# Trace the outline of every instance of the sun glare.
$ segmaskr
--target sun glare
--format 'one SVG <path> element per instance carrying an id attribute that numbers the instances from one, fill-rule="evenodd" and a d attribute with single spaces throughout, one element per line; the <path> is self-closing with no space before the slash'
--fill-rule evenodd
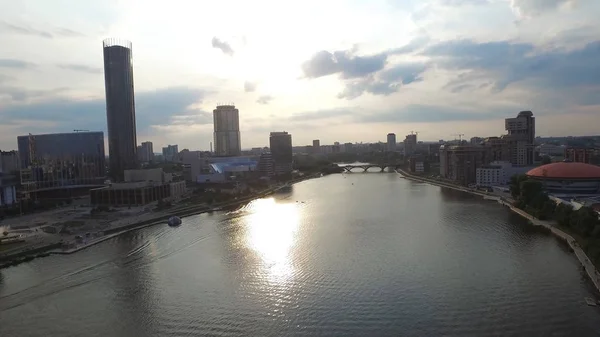
<path id="1" fill-rule="evenodd" d="M 290 252 L 295 243 L 297 230 L 299 225 L 299 211 L 296 204 L 287 203 L 285 204 L 278 203 L 272 199 L 261 199 L 253 202 L 248 209 L 251 214 L 246 218 L 248 231 L 246 239 L 246 244 L 258 253 L 263 262 L 263 265 L 268 274 L 269 280 L 276 282 L 282 282 L 287 280 L 293 273 L 293 268 L 290 256 Z"/>

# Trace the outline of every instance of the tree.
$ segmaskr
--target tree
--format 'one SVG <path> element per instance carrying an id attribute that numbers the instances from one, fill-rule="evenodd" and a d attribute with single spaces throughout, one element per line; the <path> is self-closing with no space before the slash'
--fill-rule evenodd
<path id="1" fill-rule="evenodd" d="M 543 186 L 541 182 L 533 180 L 529 180 L 525 179 L 521 181 L 519 188 L 519 198 L 526 204 L 536 208 L 540 208 L 545 200 L 547 200 L 547 196 L 540 196 L 543 192 Z M 534 200 L 537 204 L 533 205 Z"/>
<path id="2" fill-rule="evenodd" d="M 521 183 L 527 180 L 528 179 L 526 175 L 512 175 L 510 179 L 509 188 L 510 186 L 510 192 L 513 197 L 513 198 L 517 198 L 521 193 L 520 194 L 520 189 Z"/>
<path id="3" fill-rule="evenodd" d="M 556 206 L 554 214 L 555 219 L 558 223 L 560 226 L 569 227 L 570 225 L 570 219 L 573 212 L 573 209 L 571 205 L 561 203 Z"/>

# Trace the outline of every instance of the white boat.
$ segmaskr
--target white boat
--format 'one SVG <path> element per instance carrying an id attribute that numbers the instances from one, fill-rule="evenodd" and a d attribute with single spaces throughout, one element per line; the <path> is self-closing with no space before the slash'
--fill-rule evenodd
<path id="1" fill-rule="evenodd" d="M 175 216 L 171 216 L 168 220 L 168 225 L 171 227 L 175 227 L 181 225 L 182 221 L 179 217 Z"/>

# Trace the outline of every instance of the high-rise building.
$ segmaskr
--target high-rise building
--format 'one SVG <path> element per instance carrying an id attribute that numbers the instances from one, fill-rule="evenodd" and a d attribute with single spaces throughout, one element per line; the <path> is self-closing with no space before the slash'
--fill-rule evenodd
<path id="1" fill-rule="evenodd" d="M 263 176 L 269 177 L 274 175 L 273 160 L 272 154 L 269 152 L 265 152 L 260 155 L 259 159 L 257 164 L 259 173 Z"/>
<path id="2" fill-rule="evenodd" d="M 278 175 L 292 172 L 293 167 L 292 141 L 291 134 L 285 132 L 270 132 L 270 149 L 273 162 L 274 173 Z"/>
<path id="3" fill-rule="evenodd" d="M 18 171 L 20 169 L 20 165 L 19 152 L 17 151 L 0 151 L 0 174 L 7 174 Z"/>
<path id="4" fill-rule="evenodd" d="M 213 111 L 214 127 L 215 156 L 239 156 L 241 153 L 241 145 L 239 123 L 239 110 L 232 104 L 230 105 L 220 105 Z"/>
<path id="5" fill-rule="evenodd" d="M 124 170 L 137 168 L 137 146 L 133 75 L 132 54 L 132 42 L 115 39 L 105 39 L 103 43 L 106 102 L 109 153 L 110 175 L 115 181 L 122 181 L 124 177 Z"/>
<path id="6" fill-rule="evenodd" d="M 178 145 L 167 145 L 167 147 L 163 147 L 162 150 L 162 154 L 165 161 L 169 162 L 173 161 L 174 157 L 179 153 L 178 149 Z"/>
<path id="7" fill-rule="evenodd" d="M 21 163 L 21 178 L 25 191 L 31 191 L 41 189 L 48 189 L 79 185 L 102 185 L 105 178 L 105 157 L 103 132 L 77 132 L 73 133 L 45 134 L 39 135 L 18 136 L 17 140 Z"/>
<path id="8" fill-rule="evenodd" d="M 154 159 L 153 147 L 153 143 L 149 141 L 145 142 L 142 142 L 140 146 L 138 148 L 138 155 L 140 162 L 145 162 L 143 163 L 152 162 Z"/>
<path id="9" fill-rule="evenodd" d="M 312 149 L 313 153 L 317 154 L 321 153 L 321 151 L 320 140 L 317 139 L 312 141 Z"/>
<path id="10" fill-rule="evenodd" d="M 501 138 L 505 143 L 505 150 L 508 154 L 509 161 L 515 166 L 530 166 L 534 164 L 535 134 L 535 119 L 531 111 L 520 111 L 516 118 L 509 118 L 505 119 L 505 128 L 509 133 Z"/>
<path id="11" fill-rule="evenodd" d="M 395 151 L 396 149 L 396 135 L 393 133 L 388 133 L 387 136 L 387 150 L 390 151 Z"/>
<path id="12" fill-rule="evenodd" d="M 477 169 L 483 165 L 485 154 L 485 148 L 481 146 L 457 145 L 442 145 L 440 148 L 440 177 L 452 180 L 460 184 L 465 185 L 476 183 Z"/>
<path id="13" fill-rule="evenodd" d="M 415 152 L 417 145 L 417 134 L 408 134 L 410 135 L 406 135 L 404 142 L 404 152 L 405 156 L 409 156 L 413 154 Z"/>

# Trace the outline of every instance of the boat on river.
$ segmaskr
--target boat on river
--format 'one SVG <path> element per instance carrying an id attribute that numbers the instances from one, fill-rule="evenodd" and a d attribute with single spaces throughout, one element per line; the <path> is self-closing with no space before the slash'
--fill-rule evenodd
<path id="1" fill-rule="evenodd" d="M 168 220 L 168 225 L 171 227 L 176 227 L 180 225 L 181 225 L 182 221 L 179 217 L 175 216 L 171 216 Z"/>

